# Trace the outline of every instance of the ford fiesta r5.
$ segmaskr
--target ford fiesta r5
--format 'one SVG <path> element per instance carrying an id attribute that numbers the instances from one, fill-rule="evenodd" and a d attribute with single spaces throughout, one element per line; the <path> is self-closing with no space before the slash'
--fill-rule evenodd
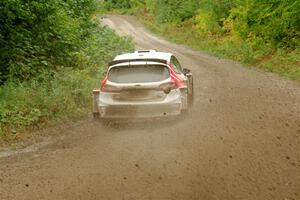
<path id="1" fill-rule="evenodd" d="M 116 56 L 114 60 L 110 63 L 107 71 L 101 85 L 100 89 L 93 90 L 93 114 L 95 118 L 106 119 L 121 119 L 144 118 L 155 118 L 173 116 L 179 115 L 186 112 L 189 108 L 193 101 L 193 78 L 190 70 L 182 68 L 176 57 L 170 53 L 158 52 L 153 49 L 148 51 L 137 51 L 133 53 L 124 54 Z"/>

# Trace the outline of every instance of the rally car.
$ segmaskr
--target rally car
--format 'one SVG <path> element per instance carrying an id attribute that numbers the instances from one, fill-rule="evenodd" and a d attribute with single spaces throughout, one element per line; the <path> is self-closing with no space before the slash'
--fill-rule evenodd
<path id="1" fill-rule="evenodd" d="M 108 69 L 104 75 L 105 76 L 101 83 L 101 88 L 93 90 L 93 114 L 94 118 L 109 120 L 117 119 L 148 118 L 154 118 L 176 116 L 187 112 L 193 102 L 193 78 L 190 69 L 182 68 L 177 58 L 172 53 L 160 52 L 153 50 L 147 50 L 145 51 L 136 51 L 133 53 L 129 53 L 116 56 L 113 61 L 109 63 Z"/>

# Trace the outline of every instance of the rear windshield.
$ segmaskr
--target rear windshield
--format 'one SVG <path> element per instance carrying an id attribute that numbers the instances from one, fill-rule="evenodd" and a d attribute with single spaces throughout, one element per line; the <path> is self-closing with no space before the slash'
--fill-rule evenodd
<path id="1" fill-rule="evenodd" d="M 169 71 L 167 67 L 166 66 L 158 65 L 135 65 L 133 66 L 125 66 L 115 67 L 111 68 L 108 74 L 108 80 L 109 80 L 116 83 L 142 83 L 157 82 L 162 81 L 168 78 L 169 78 Z"/>

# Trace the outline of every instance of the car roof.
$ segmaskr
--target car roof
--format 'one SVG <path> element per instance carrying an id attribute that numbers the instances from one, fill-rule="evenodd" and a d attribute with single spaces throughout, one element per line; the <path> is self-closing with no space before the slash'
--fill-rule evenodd
<path id="1" fill-rule="evenodd" d="M 116 56 L 114 60 L 114 61 L 129 60 L 147 59 L 159 59 L 167 61 L 170 61 L 173 54 L 171 53 L 163 52 L 159 52 L 155 50 L 139 50 L 141 51 L 136 51 L 133 53 L 128 53 Z"/>

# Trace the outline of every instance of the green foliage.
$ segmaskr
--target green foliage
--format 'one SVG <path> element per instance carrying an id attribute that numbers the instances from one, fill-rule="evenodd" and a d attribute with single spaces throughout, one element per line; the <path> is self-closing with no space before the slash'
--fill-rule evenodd
<path id="1" fill-rule="evenodd" d="M 161 22 L 165 23 L 170 22 L 178 22 L 183 21 L 190 18 L 194 15 L 197 10 L 199 2 L 198 0 L 188 0 L 184 1 L 178 0 L 158 0 L 156 1 L 147 1 L 148 5 L 151 5 L 150 9 L 153 13 L 157 22 L 161 23 Z"/>
<path id="2" fill-rule="evenodd" d="M 78 68 L 76 57 L 73 55 L 85 46 L 85 42 L 90 36 L 90 31 L 95 25 L 90 19 L 95 7 L 93 0 L 69 0 L 65 1 L 61 0 L 55 0 L 51 1 L 45 0 L 36 0 L 32 1 L 20 0 L 9 0 L 0 2 L 0 63 L 1 67 L 0 78 L 0 83 L 4 83 L 8 79 L 28 80 L 44 71 L 56 70 L 57 66 L 70 67 Z"/>
<path id="3" fill-rule="evenodd" d="M 231 8 L 233 8 L 235 4 L 236 0 L 217 0 L 213 1 L 209 0 L 201 0 L 200 3 L 198 11 L 195 17 L 196 24 L 199 30 L 200 31 L 208 33 L 222 33 L 223 21 L 229 16 Z"/>
<path id="4" fill-rule="evenodd" d="M 94 0 L 37 0 L 33 1 L 21 0 L 0 1 L 0 65 L 0 137 L 6 138 L 10 130 L 16 130 L 31 126 L 36 126 L 47 121 L 80 116 L 90 112 L 91 106 L 91 90 L 100 86 L 100 73 L 107 61 L 120 52 L 133 50 L 133 45 L 130 38 L 122 38 L 118 36 L 111 30 L 100 25 L 94 14 L 96 5 Z"/>
<path id="5" fill-rule="evenodd" d="M 20 83 L 14 82 L 7 82 L 0 90 L 0 128 L 3 130 L 16 129 L 36 125 L 44 121 L 70 116 L 77 116 L 84 113 L 90 104 L 89 96 L 90 90 L 95 81 L 89 73 L 88 70 L 66 70 L 65 72 L 57 74 L 52 78 L 50 78 L 41 82 L 38 78 L 34 79 L 29 82 Z M 43 79 L 50 76 L 45 74 L 41 74 Z"/>
<path id="6" fill-rule="evenodd" d="M 270 1 L 266 0 L 199 0 L 188 0 L 184 1 L 178 0 L 132 0 L 128 1 L 120 0 L 105 0 L 112 8 L 119 8 L 128 9 L 134 7 L 138 7 L 145 10 L 150 14 L 157 24 L 166 23 L 175 23 L 179 24 L 187 20 L 193 19 L 195 25 L 199 32 L 204 33 L 209 36 L 222 37 L 231 37 L 231 41 L 235 40 L 237 44 L 244 41 L 254 49 L 260 46 L 268 46 L 270 43 L 273 48 L 289 48 L 296 49 L 300 44 L 300 0 L 274 0 Z"/>
<path id="7" fill-rule="evenodd" d="M 100 86 L 101 71 L 108 60 L 111 60 L 119 51 L 129 51 L 134 49 L 130 39 L 124 39 L 117 36 L 109 29 L 100 27 L 94 30 L 93 35 L 87 42 L 87 48 L 82 50 L 80 53 L 75 55 L 79 69 L 65 68 L 55 72 L 42 72 L 34 78 L 29 81 L 22 82 L 14 80 L 7 81 L 0 89 L 0 135 L 9 132 L 10 129 L 16 130 L 31 126 L 37 126 L 42 123 L 50 120 L 54 120 L 66 118 L 72 118 L 84 115 L 90 112 L 92 100 L 91 95 L 91 90 Z"/>
<path id="8" fill-rule="evenodd" d="M 292 50 L 288 50 L 281 48 L 274 50 L 270 44 L 265 44 L 264 41 L 258 41 L 250 43 L 249 41 L 238 41 L 233 38 L 210 36 L 206 35 L 206 33 L 199 32 L 198 29 L 193 26 L 194 22 L 193 20 L 186 21 L 179 26 L 175 24 L 162 24 L 158 25 L 154 23 L 148 18 L 143 20 L 143 21 L 150 29 L 159 34 L 166 37 L 174 42 L 186 45 L 198 50 L 204 51 L 222 58 L 230 59 L 242 62 L 271 72 L 276 73 L 293 80 L 300 80 L 300 54 L 299 49 Z"/>
<path id="9" fill-rule="evenodd" d="M 102 8 L 102 12 L 111 11 L 116 11 L 119 13 L 136 13 L 139 9 L 143 7 L 145 3 L 145 0 L 104 0 L 99 3 L 101 8 Z"/>
<path id="10" fill-rule="evenodd" d="M 160 23 L 174 22 L 178 22 L 183 21 L 190 18 L 194 16 L 198 8 L 199 2 L 198 0 L 188 0 L 184 1 L 178 0 L 105 0 L 103 5 L 107 10 L 122 9 L 132 10 L 137 8 L 144 9 L 151 13 L 155 16 L 155 20 Z"/>
<path id="11" fill-rule="evenodd" d="M 300 79 L 300 56 L 299 52 L 300 40 L 300 0 L 285 0 L 287 1 L 275 0 L 270 1 L 264 0 L 202 0 L 198 3 L 192 1 L 146 0 L 144 6 L 147 11 L 146 13 L 137 12 L 138 16 L 142 18 L 145 23 L 154 30 L 176 42 L 182 43 L 218 56 L 256 65 L 258 67 L 283 75 L 292 79 Z"/>
<path id="12" fill-rule="evenodd" d="M 130 1 L 126 0 L 105 0 L 104 2 L 105 4 L 103 5 L 107 8 L 105 9 L 111 10 L 116 9 L 120 9 L 122 8 L 127 9 L 131 8 L 131 6 Z"/>
<path id="13" fill-rule="evenodd" d="M 229 30 L 237 34 L 244 40 L 251 40 L 262 39 L 276 47 L 280 46 L 283 47 L 295 48 L 300 45 L 300 1 L 296 0 L 288 0 L 284 1 L 278 0 L 270 1 L 250 0 L 252 1 L 247 1 L 232 9 L 228 18 L 228 22 L 232 24 Z"/>

